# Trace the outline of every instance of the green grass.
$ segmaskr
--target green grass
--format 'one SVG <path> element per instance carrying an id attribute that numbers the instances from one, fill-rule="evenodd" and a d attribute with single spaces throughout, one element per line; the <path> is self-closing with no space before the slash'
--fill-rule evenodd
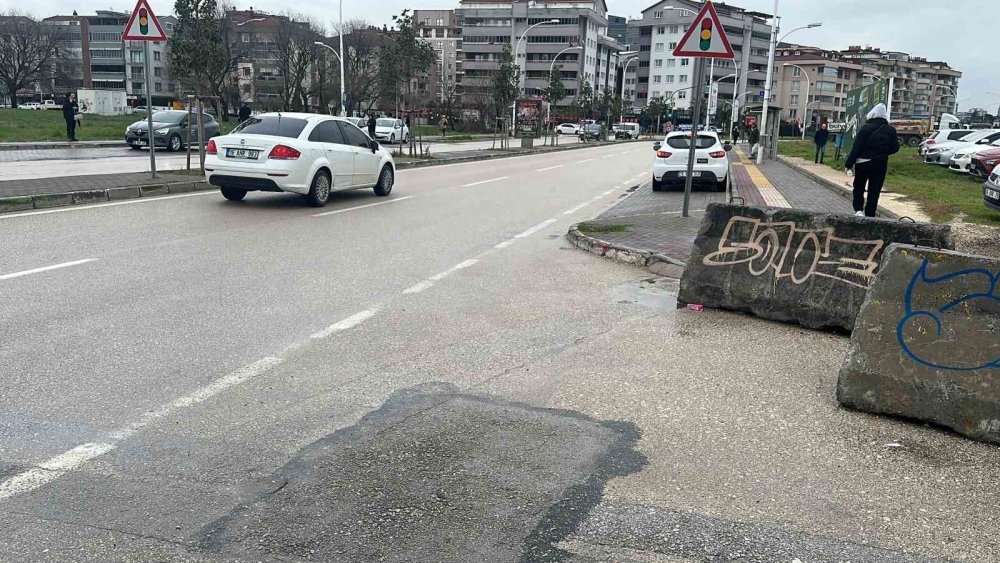
<path id="1" fill-rule="evenodd" d="M 924 164 L 914 148 L 903 146 L 897 154 L 891 156 L 885 184 L 891 191 L 900 193 L 917 203 L 934 221 L 945 223 L 962 214 L 966 222 L 995 226 L 1000 226 L 1000 215 L 984 206 L 983 199 L 982 181 L 967 174 L 958 174 L 941 165 Z M 816 151 L 810 141 L 779 142 L 779 154 L 813 160 Z M 843 170 L 843 160 L 836 161 L 832 158 L 833 148 L 828 146 L 824 163 L 832 169 Z"/>
<path id="2" fill-rule="evenodd" d="M 39 110 L 35 111 L 11 109 L 0 109 L 0 142 L 21 142 L 66 141 L 65 122 L 60 110 Z M 144 114 L 116 116 L 105 116 L 85 114 L 82 119 L 82 125 L 76 129 L 77 139 L 81 141 L 110 140 L 122 140 L 126 126 L 145 118 Z M 236 124 L 235 118 L 229 121 L 220 123 L 224 134 L 231 130 Z"/>
<path id="3" fill-rule="evenodd" d="M 608 224 L 604 225 L 584 222 L 579 224 L 577 228 L 580 232 L 589 234 L 594 233 L 624 232 L 628 232 L 630 228 L 630 225 L 622 224 Z"/>

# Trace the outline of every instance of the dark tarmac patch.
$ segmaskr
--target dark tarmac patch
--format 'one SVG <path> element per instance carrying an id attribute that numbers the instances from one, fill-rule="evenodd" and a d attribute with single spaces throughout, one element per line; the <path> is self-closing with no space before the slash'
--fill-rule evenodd
<path id="1" fill-rule="evenodd" d="M 598 421 L 574 412 L 531 407 L 458 392 L 453 385 L 429 383 L 395 393 L 381 408 L 368 414 L 355 425 L 336 432 L 308 446 L 251 495 L 256 498 L 205 528 L 196 540 L 200 547 L 254 558 L 305 559 L 335 561 L 561 561 L 570 556 L 553 545 L 572 533 L 600 501 L 605 483 L 612 477 L 634 473 L 644 465 L 646 459 L 633 449 L 640 433 L 631 423 Z"/>

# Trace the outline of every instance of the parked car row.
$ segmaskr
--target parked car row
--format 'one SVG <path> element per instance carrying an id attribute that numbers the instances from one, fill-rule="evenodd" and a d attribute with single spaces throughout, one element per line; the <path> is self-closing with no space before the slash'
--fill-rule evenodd
<path id="1" fill-rule="evenodd" d="M 53 100 L 50 99 L 43 102 L 30 102 L 18 105 L 17 108 L 23 110 L 32 110 L 55 109 L 61 109 L 62 105 Z"/>
<path id="2" fill-rule="evenodd" d="M 1000 212 L 1000 170 L 996 169 L 1000 161 L 1000 129 L 952 129 L 936 131 L 918 146 L 918 152 L 928 164 L 946 165 L 953 172 L 968 174 L 972 177 L 984 179 L 983 188 L 984 205 Z"/>

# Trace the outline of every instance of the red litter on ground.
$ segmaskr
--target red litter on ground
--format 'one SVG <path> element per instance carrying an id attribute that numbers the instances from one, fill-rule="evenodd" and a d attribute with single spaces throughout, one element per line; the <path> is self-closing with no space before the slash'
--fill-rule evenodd
<path id="1" fill-rule="evenodd" d="M 701 304 L 688 304 L 687 306 L 688 310 L 699 312 L 703 311 L 704 306 Z"/>

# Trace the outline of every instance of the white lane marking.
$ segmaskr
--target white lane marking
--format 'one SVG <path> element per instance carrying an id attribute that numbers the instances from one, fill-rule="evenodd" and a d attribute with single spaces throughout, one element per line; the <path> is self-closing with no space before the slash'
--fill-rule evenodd
<path id="1" fill-rule="evenodd" d="M 563 215 L 570 215 L 576 212 L 581 210 L 589 205 L 592 201 L 588 201 L 583 203 L 564 212 L 563 211 Z"/>
<path id="2" fill-rule="evenodd" d="M 584 163 L 589 162 L 595 160 L 594 158 L 590 158 L 588 159 L 584 159 L 576 162 L 576 164 Z"/>
<path id="3" fill-rule="evenodd" d="M 311 335 L 311 339 L 321 339 L 326 338 L 336 333 L 344 331 L 354 327 L 373 317 L 379 311 L 374 308 L 357 313 L 338 322 L 330 326 L 323 330 Z"/>
<path id="4" fill-rule="evenodd" d="M 552 166 L 536 170 L 536 172 L 539 172 L 546 171 L 563 167 L 565 165 L 555 165 L 557 166 Z"/>
<path id="5" fill-rule="evenodd" d="M 98 260 L 91 258 L 47 266 L 24 271 L 1 275 L 0 276 L 0 281 L 11 279 L 23 276 L 55 270 L 70 267 L 95 261 Z"/>
<path id="6" fill-rule="evenodd" d="M 516 242 L 516 239 L 510 239 L 505 241 L 504 241 L 494 246 L 495 249 L 503 249 L 508 247 L 512 245 Z"/>
<path id="7" fill-rule="evenodd" d="M 463 185 L 462 187 L 470 187 L 484 184 L 504 180 L 510 177 L 508 176 L 502 176 L 504 177 L 499 177 L 481 181 L 479 181 Z"/>
<path id="8" fill-rule="evenodd" d="M 385 201 L 351 207 L 312 215 L 314 217 L 320 217 L 343 213 L 387 204 L 394 203 L 411 199 L 416 196 L 406 196 Z"/>
<path id="9" fill-rule="evenodd" d="M 57 455 L 20 474 L 14 476 L 0 483 L 0 501 L 35 490 L 78 468 L 89 461 L 113 450 L 122 442 L 150 423 L 169 414 L 175 410 L 187 407 L 204 401 L 230 388 L 263 374 L 284 361 L 279 358 L 267 357 L 239 369 L 195 391 L 143 416 L 139 421 L 111 435 L 108 441 L 82 444 L 66 452 Z"/>
<path id="10" fill-rule="evenodd" d="M 211 195 L 219 195 L 219 191 L 214 190 L 209 191 L 156 197 L 140 198 L 124 201 L 100 204 L 72 206 L 62 208 L 19 213 L 0 214 L 0 220 L 41 215 L 79 211 L 101 208 L 147 203 L 152 203 L 160 201 L 191 197 Z"/>
<path id="11" fill-rule="evenodd" d="M 617 153 L 613 154 L 609 154 L 602 157 L 603 158 L 613 158 L 617 156 L 619 156 L 620 153 Z"/>
<path id="12" fill-rule="evenodd" d="M 519 234 L 514 237 L 516 239 L 524 238 L 529 236 L 547 227 L 556 222 L 556 218 L 552 218 L 542 222 L 534 226 Z"/>
<path id="13" fill-rule="evenodd" d="M 403 290 L 403 294 L 414 294 L 419 293 L 433 286 L 435 282 L 428 280 L 424 280 L 410 287 Z"/>
<path id="14" fill-rule="evenodd" d="M 458 271 L 473 266 L 480 261 L 477 259 L 470 259 L 464 261 L 441 273 L 435 275 L 428 278 L 431 281 L 438 281 L 451 274 Z"/>
<path id="15" fill-rule="evenodd" d="M 608 195 L 614 192 L 615 190 L 616 189 L 611 189 L 602 193 L 601 195 L 604 196 Z"/>

